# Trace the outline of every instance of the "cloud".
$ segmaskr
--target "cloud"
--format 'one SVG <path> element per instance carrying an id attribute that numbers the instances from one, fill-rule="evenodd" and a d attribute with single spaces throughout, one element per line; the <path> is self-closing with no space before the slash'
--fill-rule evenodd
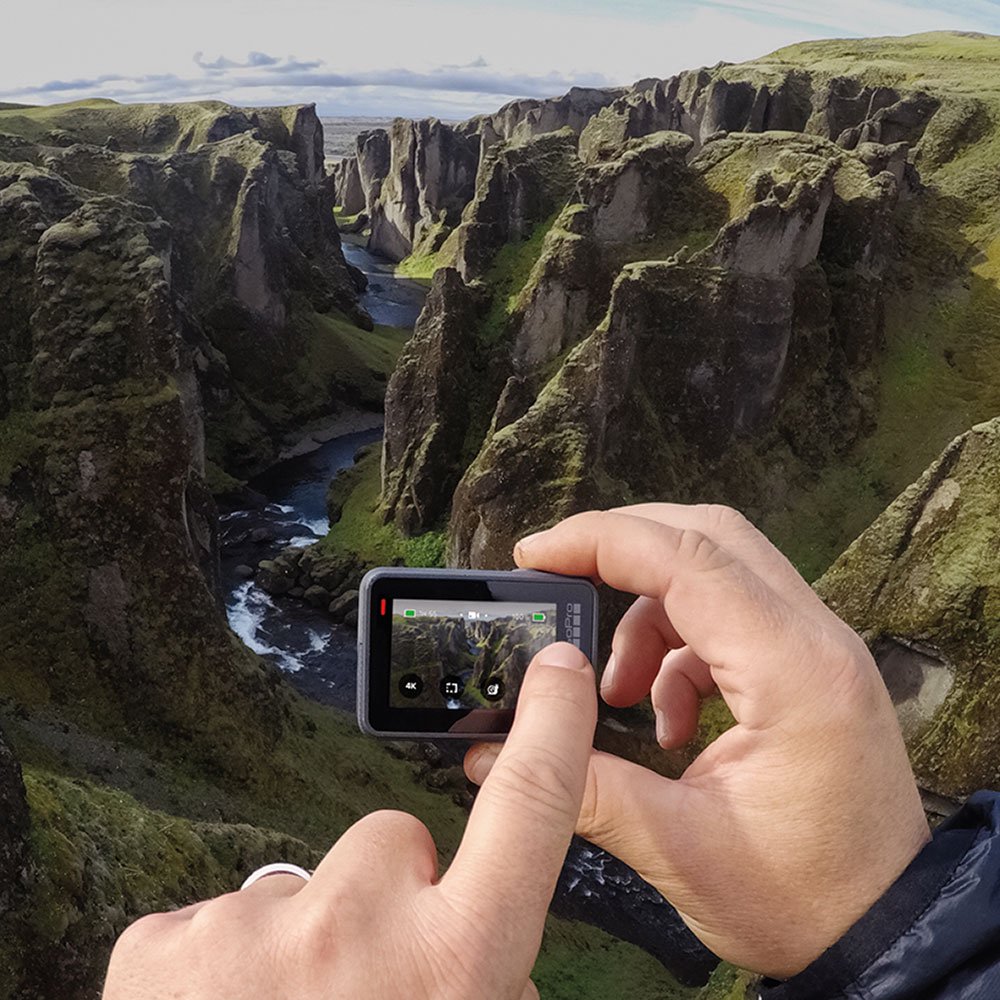
<path id="1" fill-rule="evenodd" d="M 180 100 L 210 97 L 224 97 L 231 93 L 252 94 L 256 91 L 266 92 L 264 100 L 271 101 L 276 91 L 294 90 L 298 101 L 311 100 L 324 105 L 347 92 L 370 92 L 379 88 L 395 92 L 433 92 L 437 95 L 461 95 L 463 104 L 482 105 L 478 97 L 489 95 L 494 101 L 502 98 L 557 95 L 574 86 L 605 87 L 615 84 L 600 72 L 567 73 L 554 71 L 536 74 L 493 68 L 482 56 L 462 65 L 445 65 L 421 71 L 398 66 L 355 72 L 331 72 L 321 61 L 303 62 L 291 57 L 283 58 L 261 52 L 250 52 L 244 61 L 221 55 L 209 61 L 198 51 L 192 59 L 200 72 L 185 76 L 174 74 L 104 74 L 90 78 L 50 80 L 31 88 L 20 96 L 43 96 L 50 100 L 72 100 L 84 97 L 107 97 L 125 101 L 160 100 Z"/>
<path id="2" fill-rule="evenodd" d="M 222 56 L 211 62 L 206 61 L 203 57 L 203 53 L 199 51 L 194 54 L 193 60 L 198 67 L 210 71 L 221 71 L 238 68 L 253 68 L 276 66 L 283 61 L 277 57 L 260 52 L 250 52 L 245 62 L 241 63 Z"/>

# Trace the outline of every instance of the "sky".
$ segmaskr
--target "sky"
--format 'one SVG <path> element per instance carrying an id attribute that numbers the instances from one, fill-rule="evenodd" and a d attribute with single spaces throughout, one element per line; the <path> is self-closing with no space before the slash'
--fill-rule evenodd
<path id="1" fill-rule="evenodd" d="M 807 38 L 896 35 L 946 28 L 1000 34 L 1000 0 L 622 0 L 325 0 L 4 0 L 0 54 L 0 100 L 41 105 L 100 96 L 125 101 L 165 101 L 213 98 L 250 105 L 314 102 L 328 116 L 391 116 L 459 118 L 491 110 L 516 97 L 558 95 L 572 86 L 613 86 L 722 61 L 742 61 Z"/>

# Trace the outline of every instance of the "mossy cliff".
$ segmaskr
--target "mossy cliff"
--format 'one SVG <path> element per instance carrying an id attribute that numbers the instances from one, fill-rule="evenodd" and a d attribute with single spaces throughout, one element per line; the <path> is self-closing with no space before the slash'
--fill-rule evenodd
<path id="1" fill-rule="evenodd" d="M 26 183 L 34 192 L 63 182 L 77 194 L 46 202 L 47 222 L 54 225 L 60 212 L 95 194 L 110 195 L 151 209 L 170 229 L 169 283 L 180 300 L 187 341 L 196 345 L 195 369 L 207 417 L 207 451 L 217 474 L 243 475 L 274 459 L 283 435 L 308 420 L 333 413 L 352 394 L 330 362 L 303 368 L 303 358 L 317 359 L 324 336 L 316 316 L 371 329 L 371 320 L 357 305 L 357 292 L 364 279 L 344 262 L 332 213 L 332 191 L 323 172 L 321 130 L 313 108 L 241 109 L 210 103 L 176 106 L 67 105 L 21 112 L 0 112 L 0 161 L 31 164 L 36 170 L 30 179 L 22 166 L 20 183 L 10 189 L 9 198 Z M 7 250 L 27 267 L 39 233 L 24 229 Z M 380 401 L 359 385 L 354 401 L 376 407 Z M 7 168 L 10 186 L 16 177 Z"/>
<path id="2" fill-rule="evenodd" d="M 811 578 L 817 575 L 955 433 L 1000 411 L 995 253 L 1000 195 L 988 169 L 998 141 L 992 109 L 1000 113 L 1000 81 L 992 70 L 1000 41 L 938 33 L 910 38 L 809 43 L 748 63 L 642 82 L 590 115 L 559 172 L 575 179 L 540 231 L 517 225 L 523 194 L 490 178 L 489 164 L 547 139 L 546 133 L 483 144 L 476 194 L 436 258 L 439 266 L 457 266 L 464 283 L 494 303 L 464 341 L 488 361 L 489 379 L 462 395 L 487 414 L 469 422 L 459 454 L 453 448 L 437 468 L 446 483 L 465 465 L 451 503 L 427 499 L 398 468 L 394 456 L 418 453 L 432 419 L 416 423 L 385 463 L 385 512 L 395 519 L 401 497 L 425 513 L 396 522 L 408 532 L 449 523 L 449 557 L 458 563 L 508 562 L 512 532 L 546 524 L 579 505 L 663 496 L 725 500 L 745 508 Z M 612 378 L 612 362 L 644 379 L 646 370 L 663 372 L 662 387 Z M 515 282 L 492 262 L 531 257 Z M 403 426 L 409 405 L 399 392 L 386 418 Z M 440 362 L 428 355 L 425 375 L 432 383 Z M 435 439 L 460 435 L 437 421 Z M 600 396 L 606 381 L 626 396 Z M 407 363 L 422 365 L 416 340 Z M 442 491 L 431 470 L 419 476 Z"/>
<path id="3" fill-rule="evenodd" d="M 977 426 L 952 442 L 943 453 L 848 549 L 815 585 L 821 596 L 869 641 L 896 703 L 920 784 L 927 790 L 956 800 L 981 787 L 1000 788 L 1000 575 L 1000 418 Z"/>

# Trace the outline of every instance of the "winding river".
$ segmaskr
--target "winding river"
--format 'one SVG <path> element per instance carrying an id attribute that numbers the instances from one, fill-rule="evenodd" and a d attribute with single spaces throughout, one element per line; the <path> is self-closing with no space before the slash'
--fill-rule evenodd
<path id="1" fill-rule="evenodd" d="M 356 630 L 330 621 L 325 611 L 308 607 L 300 601 L 270 596 L 240 574 L 238 567 L 269 557 L 286 545 L 306 545 L 323 536 L 329 527 L 325 502 L 326 487 L 337 472 L 351 465 L 358 449 L 382 437 L 380 425 L 332 438 L 314 451 L 282 461 L 249 484 L 261 498 L 258 506 L 221 515 L 222 568 L 230 626 L 250 648 L 276 663 L 303 694 L 351 713 L 355 705 Z M 619 860 L 578 838 L 572 845 L 552 905 L 553 913 L 589 922 L 649 951 L 684 983 L 702 984 L 716 962 L 683 925 L 675 911 L 656 891 Z M 362 301 L 377 323 L 413 327 L 426 291 L 417 283 L 395 279 L 391 267 L 358 244 L 344 241 L 345 256 L 365 273 L 370 282 Z M 456 747 L 441 745 L 447 760 L 455 759 Z"/>

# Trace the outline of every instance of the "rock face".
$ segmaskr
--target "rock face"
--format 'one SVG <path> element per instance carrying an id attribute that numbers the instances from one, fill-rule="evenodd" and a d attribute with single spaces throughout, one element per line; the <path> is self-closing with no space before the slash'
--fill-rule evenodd
<path id="1" fill-rule="evenodd" d="M 483 135 L 484 146 L 488 146 L 498 140 L 507 140 L 515 137 L 524 138 L 568 128 L 578 135 L 593 116 L 625 93 L 624 88 L 612 88 L 606 89 L 573 87 L 564 96 L 548 99 L 521 99 L 510 102 L 491 115 L 476 116 L 465 127 Z"/>
<path id="2" fill-rule="evenodd" d="M 576 140 L 569 128 L 526 141 L 515 140 L 494 145 L 485 153 L 476 181 L 475 195 L 464 217 L 458 236 L 457 267 L 465 280 L 481 277 L 500 249 L 508 242 L 524 240 L 536 225 L 560 210 L 567 202 L 578 178 L 579 164 L 576 155 Z"/>
<path id="3" fill-rule="evenodd" d="M 827 138 L 850 150 L 860 142 L 871 141 L 887 144 L 902 141 L 915 145 L 940 102 L 924 93 L 903 95 L 893 88 L 864 86 L 854 78 L 815 79 L 803 69 L 776 69 L 742 79 L 740 67 L 725 67 L 688 71 L 664 80 L 643 82 L 594 115 L 580 134 L 581 157 L 590 162 L 616 155 L 627 140 L 662 130 L 676 130 L 689 135 L 698 150 L 709 138 L 720 133 L 784 131 L 803 132 Z"/>
<path id="4" fill-rule="evenodd" d="M 493 261 L 504 243 L 550 229 L 560 206 L 566 202 L 576 177 L 574 136 L 567 130 L 523 142 L 497 144 L 488 152 L 477 183 L 477 193 L 459 230 L 458 269 L 439 269 L 419 321 L 389 382 L 385 402 L 386 426 L 382 470 L 382 509 L 407 535 L 426 530 L 445 515 L 454 485 L 485 432 L 507 378 L 524 359 L 549 357 L 575 335 L 589 312 L 586 300 L 572 301 L 571 288 L 583 284 L 580 259 L 574 264 L 550 254 L 536 278 L 536 290 L 512 306 L 502 294 L 487 294 L 470 283 L 493 269 L 508 272 L 513 263 Z M 533 346 L 531 330 L 547 329 L 545 342 Z M 530 333 L 518 339 L 517 328 L 526 324 Z M 571 320 L 567 328 L 558 325 L 563 319 Z M 574 237 L 566 232 L 566 245 Z"/>
<path id="5" fill-rule="evenodd" d="M 996 556 L 1000 542 L 1000 418 L 977 426 L 955 440 L 917 482 L 910 486 L 854 543 L 815 586 L 822 597 L 870 642 L 897 707 L 921 787 L 954 800 L 982 787 L 996 788 L 1000 782 L 1000 679 L 995 668 L 1000 659 L 1000 564 Z"/>
<path id="6" fill-rule="evenodd" d="M 60 150 L 21 142 L 16 159 L 33 162 L 37 175 L 30 183 L 40 189 L 61 179 L 80 191 L 118 197 L 149 208 L 169 231 L 168 276 L 173 290 L 181 297 L 187 341 L 198 344 L 194 365 L 208 417 L 208 453 L 215 466 L 238 475 L 258 467 L 274 456 L 278 438 L 291 422 L 331 412 L 337 405 L 333 378 L 325 385 L 301 377 L 298 358 L 311 352 L 315 316 L 335 310 L 370 328 L 371 320 L 357 305 L 358 277 L 344 261 L 331 211 L 332 197 L 324 180 L 317 119 L 311 108 L 256 110 L 248 123 L 237 109 L 205 130 L 207 136 L 244 124 L 247 129 L 179 153 L 120 152 L 81 143 Z M 86 196 L 64 195 L 67 213 Z M 24 234 L 26 248 L 39 236 Z M 23 176 L 13 190 L 29 182 Z"/>
<path id="7" fill-rule="evenodd" d="M 470 424 L 473 403 L 470 387 L 475 384 L 472 367 L 477 347 L 473 334 L 483 311 L 483 297 L 468 287 L 454 269 L 441 269 L 435 274 L 426 305 L 391 377 L 386 394 L 386 419 L 382 458 L 382 502 L 387 515 L 405 532 L 413 534 L 434 523 L 446 507 L 461 472 L 462 447 Z"/>
<path id="8" fill-rule="evenodd" d="M 364 211 L 367 204 L 365 192 L 362 185 L 357 156 L 345 157 L 336 165 L 334 173 L 334 201 L 341 206 L 346 214 L 353 215 Z"/>
<path id="9" fill-rule="evenodd" d="M 374 206 L 380 195 L 382 183 L 389 172 L 391 161 L 391 147 L 388 133 L 381 128 L 360 133 L 357 139 L 357 154 L 359 178 L 365 199 L 365 212 L 371 217 Z"/>
<path id="10" fill-rule="evenodd" d="M 6 243 L 27 247 L 3 279 L 32 309 L 5 315 L 6 412 L 0 494 L 0 602 L 5 653 L 0 679 L 7 691 L 23 691 L 72 712 L 98 713 L 108 725 L 167 727 L 191 742 L 192 754 L 212 757 L 218 766 L 245 769 L 244 740 L 226 706 L 234 687 L 248 696 L 261 750 L 273 743 L 281 728 L 281 702 L 268 696 L 274 681 L 232 638 L 216 608 L 218 562 L 215 507 L 206 485 L 202 402 L 196 359 L 210 349 L 178 295 L 171 230 L 153 210 L 120 197 L 87 192 L 29 164 L 0 164 L 0 233 Z M 217 712 L 192 712 L 188 693 L 196 689 Z"/>
<path id="11" fill-rule="evenodd" d="M 390 163 L 388 172 L 381 184 L 378 198 L 371 206 L 371 232 L 369 248 L 397 261 L 413 252 L 415 247 L 427 245 L 428 251 L 436 250 L 435 236 L 456 225 L 474 189 L 478 152 L 478 141 L 435 119 L 412 122 L 398 118 L 393 124 L 390 135 Z"/>
<path id="12" fill-rule="evenodd" d="M 644 138 L 625 141 L 620 156 L 613 160 L 588 165 L 580 180 L 579 192 L 582 201 L 594 208 L 593 235 L 601 243 L 629 243 L 653 235 L 662 228 L 670 216 L 685 211 L 684 202 L 692 196 L 686 158 L 693 145 L 692 139 L 682 133 L 660 130 Z"/>
<path id="13" fill-rule="evenodd" d="M 489 378 L 480 377 L 477 403 L 490 417 L 468 419 L 468 402 L 444 454 L 437 446 L 448 439 L 447 382 L 431 398 L 417 391 L 439 367 L 415 337 L 408 349 L 407 367 L 424 375 L 391 382 L 386 417 L 395 430 L 385 443 L 383 504 L 408 534 L 428 529 L 446 515 L 454 469 L 479 449 L 451 498 L 449 558 L 463 565 L 505 565 L 516 534 L 561 512 L 643 496 L 692 494 L 709 487 L 746 504 L 762 497 L 738 468 L 758 448 L 776 462 L 815 462 L 850 444 L 869 425 L 874 386 L 866 370 L 880 342 L 882 279 L 897 188 L 894 177 L 824 140 L 801 136 L 745 134 L 712 141 L 688 164 L 691 138 L 673 131 L 627 141 L 619 158 L 580 165 L 569 134 L 547 134 L 528 144 L 498 143 L 488 153 L 474 200 L 458 232 L 458 262 L 466 284 L 482 285 L 503 307 L 480 324 L 490 335 L 465 331 L 465 351 L 490 357 Z M 545 229 L 536 250 L 519 214 L 537 192 L 526 164 L 545 161 L 548 177 L 565 177 L 570 203 Z M 453 277 L 428 304 L 421 322 L 431 322 L 461 287 Z M 499 247 L 527 255 L 511 285 L 497 266 Z M 420 467 L 419 484 L 402 455 L 430 455 L 422 443 L 433 441 L 435 459 Z M 852 304 L 864 296 L 869 306 L 863 323 Z M 680 454 L 688 456 L 684 475 L 674 474 Z M 621 264 L 649 254 L 661 262 Z M 553 376 L 548 366 L 559 356 L 566 358 Z M 547 209 L 558 202 L 558 188 L 551 188 Z M 443 367 L 463 371 L 453 358 Z M 434 460 L 445 475 L 432 475 Z"/>
<path id="14" fill-rule="evenodd" d="M 0 732 L 0 816 L 4 817 L 0 829 L 0 920 L 4 916 L 23 888 L 28 852 L 27 841 L 30 821 L 20 765 Z"/>

